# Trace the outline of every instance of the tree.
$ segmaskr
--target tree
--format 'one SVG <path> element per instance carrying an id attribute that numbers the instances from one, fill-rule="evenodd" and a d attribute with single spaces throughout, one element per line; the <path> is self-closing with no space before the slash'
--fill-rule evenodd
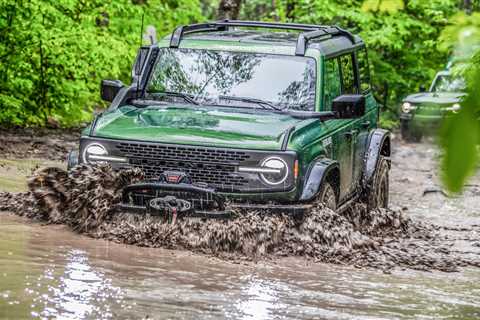
<path id="1" fill-rule="evenodd" d="M 242 0 L 220 0 L 219 6 L 218 7 L 218 11 L 217 15 L 218 19 L 238 19 L 242 3 Z"/>
<path id="2" fill-rule="evenodd" d="M 202 19 L 199 7 L 198 0 L 177 1 L 173 0 L 164 1 L 160 0 L 139 1 L 123 0 L 38 0 L 20 1 L 0 0 L 0 63 L 2 67 L 0 78 L 0 125 L 31 125 L 40 126 L 53 123 L 57 125 L 67 126 L 76 125 L 90 118 L 92 109 L 104 106 L 99 97 L 99 81 L 104 78 L 120 78 L 128 83 L 131 66 L 139 44 L 142 15 L 145 14 L 145 25 L 154 24 L 160 33 L 170 32 L 176 25 L 188 23 Z"/>

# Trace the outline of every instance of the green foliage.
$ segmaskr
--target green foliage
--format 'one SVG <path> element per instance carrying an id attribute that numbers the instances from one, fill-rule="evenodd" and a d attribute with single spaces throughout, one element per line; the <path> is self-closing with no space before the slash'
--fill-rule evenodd
<path id="1" fill-rule="evenodd" d="M 104 78 L 120 78 L 127 81 L 132 62 L 140 41 L 141 17 L 145 12 L 145 25 L 153 24 L 161 34 L 168 32 L 176 25 L 202 19 L 197 0 L 180 1 L 172 0 L 167 1 L 157 0 L 144 1 L 116 0 L 46 0 L 0 0 L 0 61 L 2 72 L 0 76 L 0 125 L 32 125 L 59 124 L 63 126 L 75 125 L 90 118 L 92 108 L 104 106 L 99 98 L 99 81 Z"/>
<path id="2" fill-rule="evenodd" d="M 393 14 L 398 12 L 400 10 L 404 9 L 404 4 L 403 0 L 365 0 L 362 6 L 362 10 L 365 11 L 370 11 L 375 12 L 377 11 L 391 13 Z"/>
<path id="3" fill-rule="evenodd" d="M 459 192 L 469 177 L 474 173 L 479 161 L 478 146 L 480 142 L 480 14 L 476 13 L 470 16 L 459 14 L 452 18 L 452 25 L 445 29 L 441 36 L 440 48 L 446 51 L 453 51 L 454 72 L 461 73 L 467 81 L 467 96 L 462 103 L 461 112 L 445 121 L 441 133 L 441 141 L 444 152 L 442 163 L 443 180 L 448 189 L 453 192 Z"/>

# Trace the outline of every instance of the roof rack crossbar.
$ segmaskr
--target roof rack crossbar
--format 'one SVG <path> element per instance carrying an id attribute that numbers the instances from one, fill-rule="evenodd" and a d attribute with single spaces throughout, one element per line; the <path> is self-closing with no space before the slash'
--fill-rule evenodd
<path id="1" fill-rule="evenodd" d="M 330 27 L 325 27 L 321 29 L 313 31 L 302 33 L 298 36 L 295 54 L 298 56 L 304 56 L 305 54 L 308 43 L 311 40 L 317 39 L 329 35 L 333 36 L 336 35 L 342 35 L 346 37 L 354 44 L 356 43 L 355 37 L 349 32 L 337 26 Z"/>
<path id="2" fill-rule="evenodd" d="M 326 28 L 327 26 L 307 24 L 291 23 L 269 22 L 246 21 L 238 20 L 222 20 L 214 22 L 217 24 L 234 27 L 245 27 L 262 28 L 266 28 L 284 30 L 312 31 L 321 28 Z"/>
<path id="3" fill-rule="evenodd" d="M 227 28 L 224 26 L 219 25 L 215 23 L 203 23 L 199 24 L 195 24 L 184 26 L 177 27 L 172 34 L 170 41 L 170 47 L 174 48 L 178 48 L 183 35 L 185 34 L 192 33 L 206 32 L 225 31 Z"/>
<path id="4" fill-rule="evenodd" d="M 295 54 L 301 56 L 305 55 L 306 49 L 309 41 L 318 38 L 329 35 L 341 35 L 345 36 L 354 43 L 356 42 L 354 36 L 349 32 L 337 26 L 328 26 L 291 23 L 262 22 L 250 21 L 226 20 L 221 20 L 214 22 L 188 25 L 178 27 L 172 34 L 170 42 L 170 47 L 174 48 L 178 48 L 183 35 L 185 34 L 206 32 L 225 31 L 229 29 L 229 27 L 241 27 L 262 28 L 282 30 L 291 30 L 304 31 L 298 36 Z"/>

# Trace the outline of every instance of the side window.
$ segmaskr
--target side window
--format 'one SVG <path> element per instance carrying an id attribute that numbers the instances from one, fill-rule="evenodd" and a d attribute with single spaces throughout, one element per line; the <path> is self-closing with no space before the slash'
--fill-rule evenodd
<path id="1" fill-rule="evenodd" d="M 333 59 L 325 61 L 325 83 L 324 87 L 325 91 L 324 98 L 325 99 L 324 104 L 324 110 L 326 111 L 331 110 L 332 101 L 338 96 L 341 95 L 341 90 L 340 71 L 337 59 Z"/>
<path id="2" fill-rule="evenodd" d="M 371 82 L 369 65 L 367 52 L 365 47 L 356 52 L 356 55 L 359 72 L 360 87 L 360 91 L 361 93 L 365 93 L 369 91 L 371 87 Z"/>
<path id="3" fill-rule="evenodd" d="M 356 94 L 358 91 L 356 87 L 355 80 L 355 76 L 353 63 L 352 54 L 347 54 L 339 58 L 340 64 L 340 68 L 342 76 L 342 94 Z"/>

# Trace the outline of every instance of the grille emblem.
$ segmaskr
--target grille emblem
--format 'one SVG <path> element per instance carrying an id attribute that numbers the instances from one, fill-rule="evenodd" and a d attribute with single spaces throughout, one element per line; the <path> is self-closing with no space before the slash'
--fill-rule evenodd
<path id="1" fill-rule="evenodd" d="M 164 177 L 166 182 L 168 183 L 177 184 L 182 182 L 185 183 L 191 183 L 188 178 L 186 174 L 184 172 L 174 171 L 164 171 L 163 174 Z"/>

